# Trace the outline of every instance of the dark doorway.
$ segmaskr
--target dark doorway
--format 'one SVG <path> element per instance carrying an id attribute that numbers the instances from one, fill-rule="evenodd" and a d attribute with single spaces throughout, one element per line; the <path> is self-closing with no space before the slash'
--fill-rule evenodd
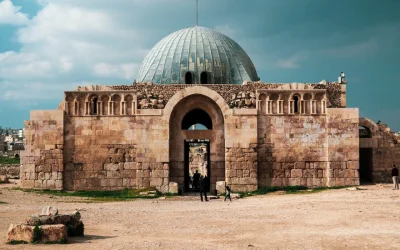
<path id="1" fill-rule="evenodd" d="M 185 140 L 184 150 L 185 170 L 185 176 L 184 180 L 185 192 L 194 192 L 199 191 L 198 180 L 196 177 L 196 170 L 199 175 L 208 176 L 205 186 L 207 187 L 205 191 L 208 192 L 210 191 L 210 152 L 210 141 L 207 139 L 194 139 L 190 140 Z"/>
<path id="2" fill-rule="evenodd" d="M 186 72 L 185 77 L 185 84 L 193 84 L 193 77 L 191 72 Z"/>
<path id="3" fill-rule="evenodd" d="M 359 168 L 360 184 L 363 184 L 372 183 L 373 179 L 372 178 L 372 148 L 360 148 L 359 151 L 359 157 L 360 163 Z"/>
<path id="4" fill-rule="evenodd" d="M 202 72 L 200 75 L 200 83 L 202 84 L 206 84 L 210 83 L 208 81 L 208 76 L 207 72 Z"/>

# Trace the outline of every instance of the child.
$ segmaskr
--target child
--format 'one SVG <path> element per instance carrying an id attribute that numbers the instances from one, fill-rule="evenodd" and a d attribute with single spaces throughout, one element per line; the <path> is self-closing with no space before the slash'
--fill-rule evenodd
<path id="1" fill-rule="evenodd" d="M 231 192 L 231 188 L 230 190 L 229 186 L 226 186 L 226 193 L 224 201 L 226 201 L 226 200 L 228 197 L 230 201 L 232 201 L 230 196 Z"/>

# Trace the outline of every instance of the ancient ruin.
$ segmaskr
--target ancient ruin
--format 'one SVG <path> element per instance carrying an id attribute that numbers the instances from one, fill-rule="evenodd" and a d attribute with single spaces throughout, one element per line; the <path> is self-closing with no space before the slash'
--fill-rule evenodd
<path id="1" fill-rule="evenodd" d="M 25 151 L 21 152 L 21 188 L 69 190 L 113 190 L 117 189 L 155 187 L 162 192 L 176 192 L 178 187 L 183 193 L 191 190 L 195 161 L 202 173 L 209 176 L 211 190 L 215 190 L 217 182 L 225 181 L 235 191 L 251 191 L 264 186 L 302 185 L 307 186 L 333 186 L 358 185 L 363 177 L 367 181 L 390 181 L 389 170 L 399 153 L 398 138 L 389 131 L 382 131 L 374 122 L 364 119 L 360 122 L 358 108 L 346 108 L 346 80 L 343 73 L 338 82 L 302 83 L 262 83 L 258 77 L 255 67 L 246 53 L 236 42 L 221 33 L 200 27 L 196 27 L 178 31 L 161 40 L 146 57 L 139 73 L 139 80 L 131 85 L 102 86 L 98 85 L 79 87 L 72 91 L 65 91 L 65 97 L 56 111 L 31 111 L 30 120 L 25 122 L 26 134 Z M 199 156 L 193 157 L 190 148 L 191 143 L 202 144 Z M 359 125 L 367 129 L 368 138 L 359 139 Z M 386 157 L 389 151 L 394 152 L 391 157 Z"/>

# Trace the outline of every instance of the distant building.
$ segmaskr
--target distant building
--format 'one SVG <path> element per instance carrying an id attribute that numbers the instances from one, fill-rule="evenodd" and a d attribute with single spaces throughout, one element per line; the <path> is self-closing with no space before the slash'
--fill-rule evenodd
<path id="1" fill-rule="evenodd" d="M 19 138 L 23 138 L 24 136 L 25 129 L 20 129 L 18 132 L 18 136 Z"/>
<path id="2" fill-rule="evenodd" d="M 4 141 L 9 143 L 13 143 L 14 141 L 14 139 L 12 135 L 7 135 L 9 136 L 6 136 Z"/>

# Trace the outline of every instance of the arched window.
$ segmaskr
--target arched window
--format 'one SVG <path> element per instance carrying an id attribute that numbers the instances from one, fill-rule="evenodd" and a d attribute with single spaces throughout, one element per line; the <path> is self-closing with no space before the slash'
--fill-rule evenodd
<path id="1" fill-rule="evenodd" d="M 211 130 L 212 128 L 212 120 L 208 114 L 204 110 L 200 109 L 194 109 L 190 111 L 189 111 L 184 117 L 182 121 L 181 128 L 183 130 Z"/>
<path id="2" fill-rule="evenodd" d="M 294 95 L 293 97 L 294 103 L 294 113 L 297 114 L 299 113 L 299 99 L 300 99 L 298 95 Z"/>
<path id="3" fill-rule="evenodd" d="M 205 73 L 204 70 L 200 75 L 200 83 L 203 84 L 207 84 L 209 83 L 208 79 L 208 75 L 206 71 Z"/>
<path id="4" fill-rule="evenodd" d="M 94 115 L 98 114 L 97 106 L 98 102 L 98 98 L 96 97 L 95 96 L 92 100 L 92 105 L 91 103 L 92 107 L 92 114 Z"/>
<path id="5" fill-rule="evenodd" d="M 191 72 L 186 72 L 185 77 L 185 84 L 193 84 L 193 77 Z"/>

